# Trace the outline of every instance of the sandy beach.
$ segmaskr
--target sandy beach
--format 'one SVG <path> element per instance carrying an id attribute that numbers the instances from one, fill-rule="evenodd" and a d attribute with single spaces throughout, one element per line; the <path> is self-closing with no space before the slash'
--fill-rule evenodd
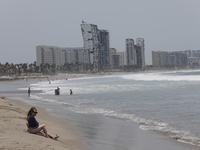
<path id="1" fill-rule="evenodd" d="M 31 106 L 21 101 L 8 99 L 4 96 L 0 96 L 0 127 L 1 125 L 0 132 L 0 149 L 3 150 L 73 150 L 87 150 L 83 143 L 85 139 L 71 126 L 69 122 L 55 118 L 46 112 L 43 108 L 37 107 L 39 113 L 38 113 L 37 117 L 38 122 L 42 124 L 46 124 L 48 132 L 52 134 L 57 134 L 60 136 L 58 141 L 53 140 L 49 138 L 45 138 L 45 137 L 27 132 L 26 121 L 26 115 Z"/>

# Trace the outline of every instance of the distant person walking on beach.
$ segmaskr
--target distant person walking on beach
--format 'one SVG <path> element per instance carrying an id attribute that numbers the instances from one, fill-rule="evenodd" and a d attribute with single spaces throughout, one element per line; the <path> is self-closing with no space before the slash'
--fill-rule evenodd
<path id="1" fill-rule="evenodd" d="M 71 89 L 70 90 L 70 95 L 74 94 L 73 93 Z"/>
<path id="2" fill-rule="evenodd" d="M 29 86 L 28 91 L 28 96 L 30 96 L 30 93 L 31 91 Z"/>
<path id="3" fill-rule="evenodd" d="M 29 111 L 27 115 L 27 122 L 28 120 L 27 124 L 28 128 L 28 132 L 36 134 L 37 133 L 39 133 L 48 138 L 49 137 L 52 139 L 56 140 L 59 136 L 57 135 L 53 136 L 48 133 L 46 127 L 46 125 L 45 124 L 39 125 L 39 124 L 35 118 L 35 117 L 37 114 L 38 113 L 36 108 L 34 107 L 32 107 Z"/>

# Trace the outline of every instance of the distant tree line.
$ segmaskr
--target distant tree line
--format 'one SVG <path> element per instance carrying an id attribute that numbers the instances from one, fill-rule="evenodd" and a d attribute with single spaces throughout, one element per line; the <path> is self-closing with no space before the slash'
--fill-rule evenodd
<path id="1" fill-rule="evenodd" d="M 23 75 L 27 73 L 41 73 L 47 75 L 53 75 L 57 73 L 64 73 L 85 72 L 90 70 L 94 70 L 94 66 L 92 64 L 74 63 L 67 63 L 61 66 L 57 66 L 54 64 L 42 64 L 39 66 L 36 65 L 36 62 L 30 63 L 31 64 L 25 63 L 15 64 L 6 62 L 5 64 L 1 64 L 0 62 L 0 76 L 6 76 L 4 75 L 15 76 L 19 76 L 23 74 Z"/>
<path id="2" fill-rule="evenodd" d="M 0 62 L 0 75 L 2 76 L 6 75 L 15 76 L 13 75 L 18 76 L 19 74 L 19 77 L 22 73 L 35 72 L 33 73 L 39 72 L 39 68 L 40 67 L 36 66 L 36 62 L 30 64 L 26 63 L 15 64 L 6 62 L 5 64 L 1 64 Z"/>
<path id="3" fill-rule="evenodd" d="M 105 67 L 99 66 L 99 67 L 92 65 L 94 64 L 75 63 L 65 63 L 65 64 L 61 66 L 57 66 L 54 64 L 42 64 L 39 66 L 36 65 L 36 61 L 32 63 L 29 63 L 31 64 L 25 63 L 15 64 L 6 62 L 5 64 L 1 64 L 0 62 L 0 76 L 3 76 L 7 75 L 12 76 L 19 76 L 23 74 L 23 75 L 27 73 L 41 73 L 45 75 L 53 75 L 57 73 L 86 73 L 90 72 L 107 71 L 112 71 L 116 70 L 121 71 L 136 71 L 141 70 L 141 66 L 135 66 L 137 65 L 129 66 L 122 66 L 118 68 L 112 68 L 109 66 Z"/>
<path id="4" fill-rule="evenodd" d="M 135 65 L 128 66 L 126 65 L 118 67 L 104 66 L 96 66 L 92 64 L 76 63 L 64 63 L 66 64 L 59 66 L 54 65 L 56 64 L 42 64 L 39 66 L 36 65 L 36 61 L 32 63 L 29 63 L 31 64 L 25 63 L 15 64 L 6 62 L 5 64 L 1 64 L 0 62 L 0 76 L 19 76 L 34 73 L 41 73 L 44 75 L 54 75 L 57 73 L 87 73 L 106 72 L 118 71 L 131 72 L 147 70 L 161 70 L 165 69 L 167 70 L 180 69 L 179 67 L 172 65 L 168 65 L 160 67 L 156 67 L 151 65 L 148 65 L 143 68 L 141 66 Z"/>

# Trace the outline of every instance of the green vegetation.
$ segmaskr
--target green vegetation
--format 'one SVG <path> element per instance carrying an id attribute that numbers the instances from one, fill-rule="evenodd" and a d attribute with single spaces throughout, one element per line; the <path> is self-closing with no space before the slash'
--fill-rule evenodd
<path id="1" fill-rule="evenodd" d="M 11 76 L 15 77 L 22 76 L 32 76 L 30 75 L 39 73 L 45 75 L 54 75 L 57 73 L 93 73 L 100 72 L 119 71 L 126 71 L 130 72 L 135 71 L 140 71 L 142 67 L 138 66 L 134 65 L 135 66 L 122 66 L 118 68 L 110 68 L 110 66 L 105 67 L 99 66 L 98 67 L 92 64 L 76 63 L 67 63 L 61 66 L 57 66 L 54 64 L 51 65 L 46 63 L 47 64 L 42 64 L 39 66 L 36 65 L 36 62 L 30 63 L 32 64 L 25 63 L 15 64 L 6 62 L 5 64 L 1 64 L 0 62 L 0 76 Z"/>

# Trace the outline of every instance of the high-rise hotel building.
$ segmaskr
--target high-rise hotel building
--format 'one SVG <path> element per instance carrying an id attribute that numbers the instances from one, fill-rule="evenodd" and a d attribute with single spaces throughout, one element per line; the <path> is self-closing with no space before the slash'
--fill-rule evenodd
<path id="1" fill-rule="evenodd" d="M 142 66 L 142 68 L 145 67 L 145 48 L 144 39 L 142 38 L 137 38 L 136 41 L 136 45 L 140 47 L 140 50 L 137 51 L 138 59 L 138 65 Z"/>
<path id="2" fill-rule="evenodd" d="M 37 65 L 46 64 L 50 64 L 50 65 L 54 64 L 57 66 L 61 66 L 65 64 L 66 63 L 80 63 L 93 64 L 96 70 L 97 69 L 102 69 L 102 70 L 115 67 L 116 68 L 124 65 L 124 53 L 117 53 L 115 50 L 115 54 L 110 53 L 109 34 L 110 33 L 106 30 L 98 29 L 97 25 L 85 23 L 86 22 L 82 21 L 81 28 L 82 35 L 83 41 L 83 47 L 64 47 L 52 46 L 42 45 L 36 46 Z M 134 60 L 133 64 L 137 64 L 137 58 L 135 54 L 134 55 L 130 55 L 130 61 Z M 132 52 L 132 50 L 137 50 L 134 46 L 134 40 L 131 48 L 131 45 L 130 47 L 130 51 L 128 54 Z M 136 57 L 133 60 L 132 56 Z"/>
<path id="3" fill-rule="evenodd" d="M 83 20 L 81 26 L 82 35 L 83 39 L 84 47 L 85 48 L 90 50 L 90 62 L 98 67 L 98 68 L 102 66 L 104 67 L 108 66 L 109 68 L 109 32 L 106 30 L 99 30 L 97 26 L 97 25 L 85 23 Z"/>
<path id="4" fill-rule="evenodd" d="M 118 68 L 122 66 L 124 66 L 124 52 L 117 52 L 117 49 L 113 48 L 110 48 L 110 55 L 109 53 L 110 57 L 110 68 Z"/>
<path id="5" fill-rule="evenodd" d="M 110 62 L 109 55 L 109 48 L 110 50 L 109 46 L 110 48 L 109 41 L 109 32 L 106 30 L 99 30 L 99 39 L 100 47 L 98 56 L 99 64 L 99 65 L 103 66 L 104 69 L 109 67 Z"/>
<path id="6" fill-rule="evenodd" d="M 97 25 L 92 24 L 88 24 L 84 22 L 82 22 L 81 27 L 82 34 L 84 47 L 71 47 L 73 48 L 68 47 L 64 47 L 50 46 L 42 45 L 36 46 L 37 65 L 44 64 L 51 64 L 49 65 L 55 64 L 56 66 L 60 66 L 65 64 L 66 63 L 80 63 L 93 64 L 97 67 L 95 68 L 100 68 L 104 69 L 109 66 L 109 32 L 106 30 L 99 30 L 97 26 Z"/>
<path id="7" fill-rule="evenodd" d="M 141 66 L 142 70 L 144 68 L 145 64 L 145 53 L 144 49 L 145 51 L 144 39 L 142 38 L 137 38 L 136 41 L 136 45 L 134 44 L 134 40 L 129 38 L 127 39 L 126 40 L 126 65 L 129 66 L 134 65 Z"/>
<path id="8" fill-rule="evenodd" d="M 137 60 L 136 49 L 134 44 L 134 40 L 129 38 L 127 39 L 126 40 L 126 59 L 127 63 L 126 61 L 127 66 L 136 65 L 137 65 Z"/>
<path id="9" fill-rule="evenodd" d="M 82 21 L 81 28 L 83 40 L 83 44 L 85 48 L 89 49 L 90 53 L 90 62 L 93 64 L 97 64 L 98 62 L 98 58 L 99 46 L 99 42 L 98 37 L 99 31 L 97 25 L 92 24 L 88 24 Z"/>
<path id="10" fill-rule="evenodd" d="M 52 65 L 54 64 L 57 66 L 61 66 L 65 64 L 66 63 L 83 63 L 88 64 L 90 63 L 89 54 L 89 50 L 82 47 L 71 47 L 73 48 L 67 47 L 66 48 L 54 46 L 38 45 L 40 46 L 36 46 L 37 65 L 38 66 L 42 64 L 48 64 Z"/>

